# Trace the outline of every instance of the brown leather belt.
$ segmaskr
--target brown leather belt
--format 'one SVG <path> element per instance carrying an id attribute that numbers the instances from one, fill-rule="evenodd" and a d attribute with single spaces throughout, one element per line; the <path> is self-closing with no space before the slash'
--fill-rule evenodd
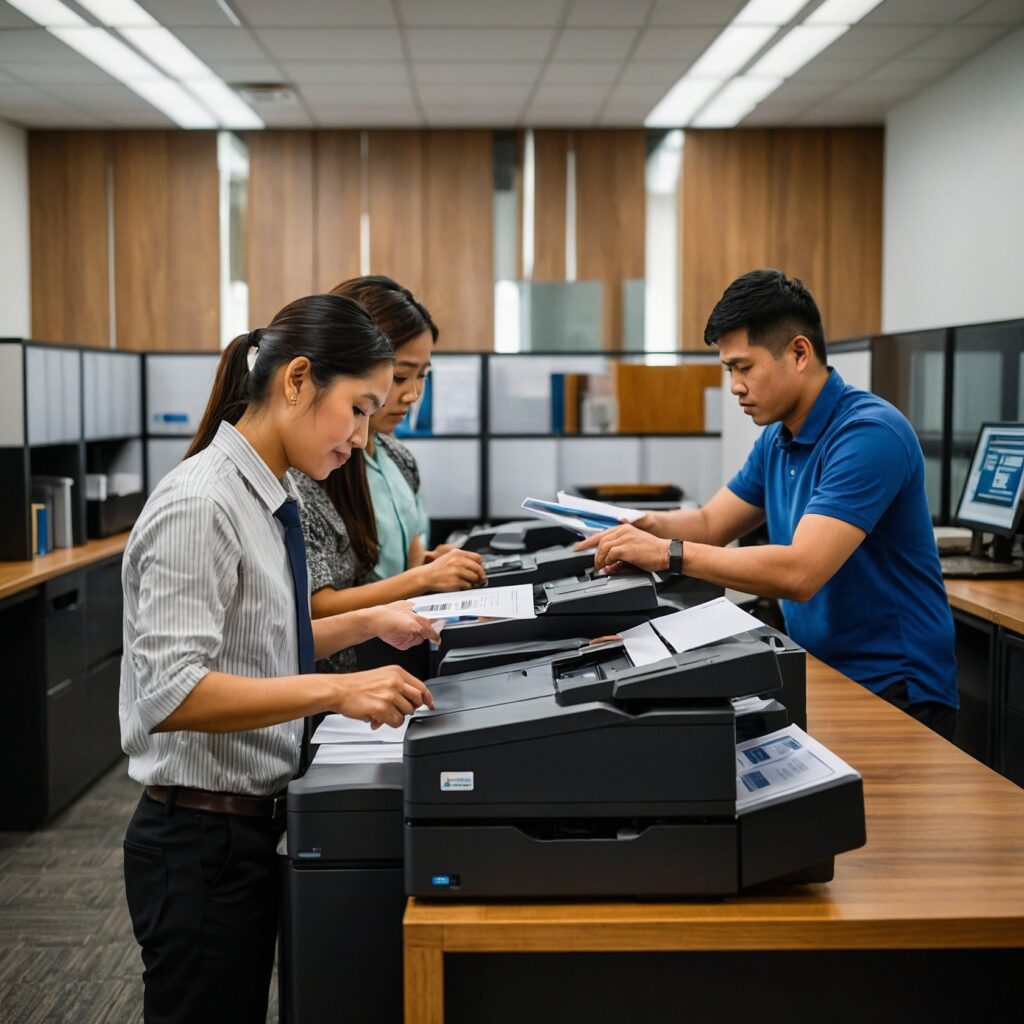
<path id="1" fill-rule="evenodd" d="M 286 808 L 286 795 L 282 793 L 269 797 L 259 797 L 207 791 L 182 787 L 146 786 L 145 791 L 150 798 L 164 805 L 170 800 L 172 804 L 186 809 L 269 819 L 276 819 L 284 816 Z"/>

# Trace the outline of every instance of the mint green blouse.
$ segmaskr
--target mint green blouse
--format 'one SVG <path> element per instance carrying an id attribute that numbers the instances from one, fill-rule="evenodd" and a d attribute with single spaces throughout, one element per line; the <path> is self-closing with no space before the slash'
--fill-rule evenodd
<path id="1" fill-rule="evenodd" d="M 415 492 L 378 437 L 375 446 L 375 457 L 363 452 L 368 483 L 374 507 L 379 546 L 379 556 L 374 571 L 378 578 L 383 579 L 400 574 L 408 568 L 408 551 L 413 540 L 418 534 L 426 546 L 429 534 L 429 521 L 419 495 Z"/>

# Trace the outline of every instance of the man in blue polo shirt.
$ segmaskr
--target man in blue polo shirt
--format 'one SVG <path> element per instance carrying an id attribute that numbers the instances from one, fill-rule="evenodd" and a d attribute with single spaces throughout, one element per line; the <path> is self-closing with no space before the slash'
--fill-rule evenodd
<path id="1" fill-rule="evenodd" d="M 950 739 L 955 729 L 958 703 L 953 622 L 943 584 L 924 486 L 923 454 L 912 428 L 901 412 L 875 395 L 851 387 L 828 365 L 824 333 L 816 302 L 803 284 L 775 270 L 756 270 L 734 281 L 713 310 L 705 331 L 706 344 L 717 344 L 741 408 L 757 425 L 766 425 L 741 471 L 701 509 L 650 513 L 633 526 L 623 525 L 589 539 L 578 547 L 594 547 L 596 567 L 613 571 L 625 562 L 649 570 L 668 569 L 741 591 L 779 598 L 789 634 L 804 648 Z M 723 547 L 766 521 L 769 543 L 761 546 Z"/>

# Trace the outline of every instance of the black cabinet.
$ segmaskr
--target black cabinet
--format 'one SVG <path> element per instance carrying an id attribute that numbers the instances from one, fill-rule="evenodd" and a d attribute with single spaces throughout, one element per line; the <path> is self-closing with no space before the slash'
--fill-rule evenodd
<path id="1" fill-rule="evenodd" d="M 119 556 L 55 578 L 0 603 L 0 648 L 4 653 L 4 672 L 0 679 L 0 699 L 5 712 L 0 718 L 0 829 L 36 828 L 65 807 L 121 755 L 118 698 L 120 667 L 122 601 Z"/>
<path id="2" fill-rule="evenodd" d="M 1001 713 L 999 717 L 999 770 L 1019 785 L 1024 786 L 1024 638 L 1001 629 L 999 663 L 1000 673 Z"/>
<path id="3" fill-rule="evenodd" d="M 954 609 L 953 614 L 956 633 L 956 650 L 960 707 L 954 743 L 982 763 L 993 765 L 995 756 L 993 736 L 996 705 L 993 667 L 996 661 L 996 627 L 987 621 Z"/>

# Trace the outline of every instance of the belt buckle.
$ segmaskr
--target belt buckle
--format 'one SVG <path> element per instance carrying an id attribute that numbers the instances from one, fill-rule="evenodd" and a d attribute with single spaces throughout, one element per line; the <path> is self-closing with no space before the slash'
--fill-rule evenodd
<path id="1" fill-rule="evenodd" d="M 286 794 L 279 794 L 272 797 L 271 812 L 271 818 L 276 819 L 285 813 L 286 805 Z"/>

